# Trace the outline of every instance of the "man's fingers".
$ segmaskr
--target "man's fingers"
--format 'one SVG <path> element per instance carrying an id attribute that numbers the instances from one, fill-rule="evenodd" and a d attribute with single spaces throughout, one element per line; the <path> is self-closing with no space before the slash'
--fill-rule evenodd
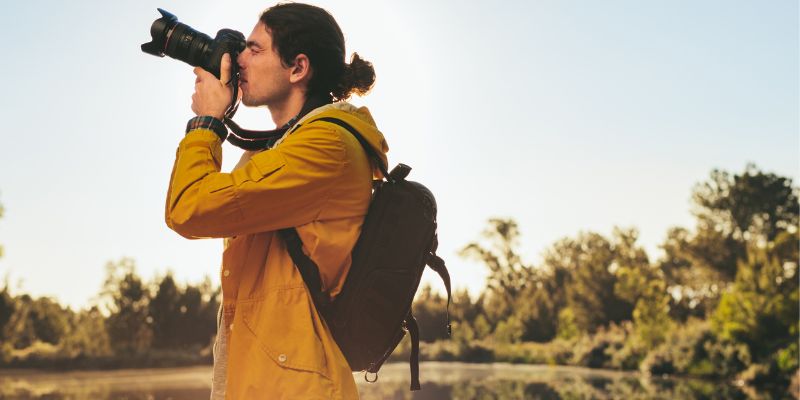
<path id="1" fill-rule="evenodd" d="M 220 70 L 220 80 L 225 86 L 229 83 L 231 75 L 231 70 L 230 72 L 231 65 L 231 61 L 229 53 L 225 53 L 222 57 L 221 61 Z"/>
<path id="2" fill-rule="evenodd" d="M 196 77 L 196 82 L 205 81 L 213 82 L 213 80 L 216 80 L 216 77 L 212 74 L 204 69 L 200 67 L 195 67 L 193 71 L 197 78 Z"/>

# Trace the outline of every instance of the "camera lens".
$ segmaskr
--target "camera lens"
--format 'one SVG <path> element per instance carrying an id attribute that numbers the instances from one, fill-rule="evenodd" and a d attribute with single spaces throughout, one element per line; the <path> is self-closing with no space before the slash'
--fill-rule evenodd
<path id="1" fill-rule="evenodd" d="M 144 52 L 161 57 L 165 55 L 185 62 L 193 66 L 203 66 L 210 50 L 212 40 L 208 35 L 197 31 L 185 24 L 178 22 L 177 17 L 159 8 L 162 17 L 152 23 L 151 32 L 152 41 L 142 45 L 141 48 Z"/>
<path id="2" fill-rule="evenodd" d="M 177 23 L 172 31 L 166 39 L 166 44 L 164 52 L 167 56 L 183 61 L 193 66 L 201 66 L 212 39 L 207 35 L 201 32 L 196 31 L 187 25 L 182 23 Z"/>
<path id="3" fill-rule="evenodd" d="M 162 17 L 154 21 L 150 30 L 152 41 L 141 45 L 141 50 L 146 53 L 161 57 L 165 55 L 185 62 L 193 66 L 198 66 L 220 78 L 221 59 L 224 53 L 230 53 L 233 61 L 238 54 L 245 49 L 245 39 L 243 33 L 229 29 L 222 29 L 217 33 L 217 37 L 213 39 L 208 35 L 198 31 L 183 23 L 179 23 L 177 17 L 159 8 Z"/>

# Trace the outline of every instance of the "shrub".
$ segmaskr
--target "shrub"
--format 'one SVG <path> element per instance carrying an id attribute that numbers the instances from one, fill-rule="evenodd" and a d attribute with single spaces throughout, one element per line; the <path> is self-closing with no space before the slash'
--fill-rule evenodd
<path id="1" fill-rule="evenodd" d="M 719 339 L 714 335 L 708 322 L 690 319 L 686 324 L 677 327 L 667 334 L 664 343 L 648 353 L 643 359 L 640 368 L 643 372 L 656 375 L 665 374 L 678 374 L 708 377 L 730 377 L 743 370 L 750 362 L 750 355 L 747 347 L 743 344 L 724 339 Z"/>
<path id="2" fill-rule="evenodd" d="M 647 346 L 640 340 L 634 336 L 629 338 L 624 344 L 623 347 L 612 353 L 609 361 L 609 365 L 611 368 L 623 370 L 636 370 L 642 362 L 647 353 Z"/>
<path id="3" fill-rule="evenodd" d="M 776 352 L 775 357 L 778 368 L 782 374 L 789 375 L 798 369 L 798 359 L 800 358 L 800 354 L 798 354 L 798 343 L 795 342 L 784 348 Z"/>
<path id="4" fill-rule="evenodd" d="M 580 338 L 576 343 L 573 356 L 573 363 L 577 365 L 593 368 L 614 368 L 611 362 L 612 356 L 625 346 L 627 341 L 632 338 L 632 326 L 629 322 L 625 322 L 619 325 L 611 324 L 605 328 L 601 328 L 593 335 L 587 335 Z"/>

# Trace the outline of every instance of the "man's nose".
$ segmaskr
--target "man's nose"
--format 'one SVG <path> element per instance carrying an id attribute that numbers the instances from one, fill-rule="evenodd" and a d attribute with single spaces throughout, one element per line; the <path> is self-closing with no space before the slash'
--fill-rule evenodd
<path id="1" fill-rule="evenodd" d="M 245 57 L 245 53 L 250 49 L 245 49 L 245 50 L 238 54 L 236 61 L 240 69 L 246 68 L 245 67 L 245 61 L 244 63 Z"/>

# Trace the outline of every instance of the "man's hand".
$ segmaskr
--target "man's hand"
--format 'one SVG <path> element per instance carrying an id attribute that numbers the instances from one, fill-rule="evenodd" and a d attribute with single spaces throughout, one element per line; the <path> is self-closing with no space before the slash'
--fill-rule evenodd
<path id="1" fill-rule="evenodd" d="M 194 67 L 194 73 L 196 76 L 195 87 L 195 91 L 192 97 L 192 101 L 191 110 L 198 116 L 212 116 L 222 120 L 225 112 L 231 103 L 232 92 L 232 88 L 229 84 L 231 77 L 231 62 L 230 55 L 226 53 L 222 56 L 220 71 L 221 78 L 218 80 L 214 75 L 199 67 Z"/>

